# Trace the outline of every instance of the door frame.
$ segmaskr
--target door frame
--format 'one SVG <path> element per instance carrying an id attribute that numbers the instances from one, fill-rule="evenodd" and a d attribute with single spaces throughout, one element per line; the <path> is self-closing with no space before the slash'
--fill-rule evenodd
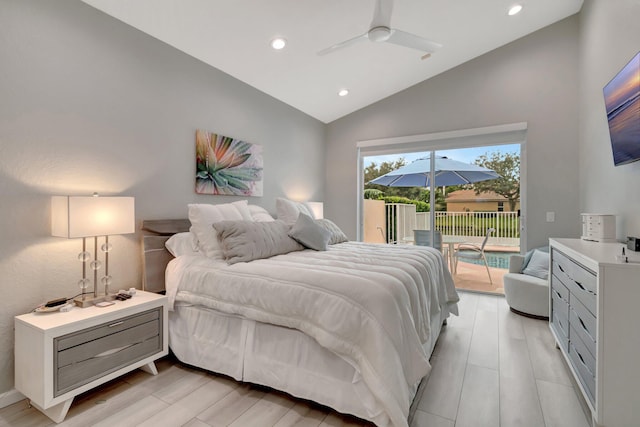
<path id="1" fill-rule="evenodd" d="M 364 157 L 369 156 L 431 151 L 433 156 L 434 151 L 514 144 L 520 144 L 520 248 L 521 252 L 527 247 L 526 240 L 526 214 L 527 210 L 526 199 L 526 147 L 527 125 L 526 121 L 517 123 L 459 130 L 415 135 L 357 141 L 357 207 L 356 211 L 357 219 L 357 240 L 362 242 L 364 223 L 363 207 L 364 191 Z M 433 222 L 435 216 L 431 215 Z"/>

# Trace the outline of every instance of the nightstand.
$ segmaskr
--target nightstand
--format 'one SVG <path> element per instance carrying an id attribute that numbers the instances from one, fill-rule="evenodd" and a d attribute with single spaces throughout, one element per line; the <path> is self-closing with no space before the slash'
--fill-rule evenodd
<path id="1" fill-rule="evenodd" d="M 168 354 L 168 338 L 167 319 L 168 301 L 166 296 L 137 290 L 135 296 L 125 301 L 116 301 L 114 305 L 103 307 L 74 308 L 68 312 L 31 313 L 15 317 L 15 388 L 31 400 L 31 404 L 57 423 L 63 421 L 75 396 L 137 368 L 141 368 L 154 375 L 158 374 L 153 361 Z"/>

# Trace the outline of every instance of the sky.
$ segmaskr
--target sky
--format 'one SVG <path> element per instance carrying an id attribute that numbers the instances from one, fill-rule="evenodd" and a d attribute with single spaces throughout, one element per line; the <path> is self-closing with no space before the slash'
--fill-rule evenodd
<path id="1" fill-rule="evenodd" d="M 474 164 L 476 159 L 483 154 L 496 152 L 507 153 L 520 154 L 520 144 L 508 144 L 510 145 L 487 146 L 461 149 L 445 150 L 437 150 L 435 155 L 448 157 L 448 158 L 470 164 Z M 391 162 L 403 157 L 407 164 L 420 158 L 429 156 L 429 152 L 417 152 L 413 153 L 397 154 L 364 157 L 364 168 L 373 163 L 378 165 L 386 161 Z"/>

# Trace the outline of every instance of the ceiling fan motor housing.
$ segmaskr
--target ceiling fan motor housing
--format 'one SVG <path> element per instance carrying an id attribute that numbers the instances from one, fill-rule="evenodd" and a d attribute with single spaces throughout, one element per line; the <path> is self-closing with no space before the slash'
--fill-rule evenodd
<path id="1" fill-rule="evenodd" d="M 368 37 L 370 41 L 377 42 L 385 42 L 390 38 L 391 34 L 391 28 L 384 26 L 376 26 L 378 27 L 371 28 L 368 32 Z"/>

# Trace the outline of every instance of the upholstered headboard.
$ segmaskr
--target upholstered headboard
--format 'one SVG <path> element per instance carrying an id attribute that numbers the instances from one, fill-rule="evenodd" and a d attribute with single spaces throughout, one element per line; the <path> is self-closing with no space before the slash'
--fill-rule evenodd
<path id="1" fill-rule="evenodd" d="M 143 289 L 150 292 L 163 292 L 165 289 L 165 270 L 168 263 L 173 257 L 165 247 L 165 242 L 174 234 L 189 231 L 190 225 L 189 219 L 175 219 L 173 220 L 143 220 L 142 224 L 143 238 L 142 246 L 143 252 Z"/>

